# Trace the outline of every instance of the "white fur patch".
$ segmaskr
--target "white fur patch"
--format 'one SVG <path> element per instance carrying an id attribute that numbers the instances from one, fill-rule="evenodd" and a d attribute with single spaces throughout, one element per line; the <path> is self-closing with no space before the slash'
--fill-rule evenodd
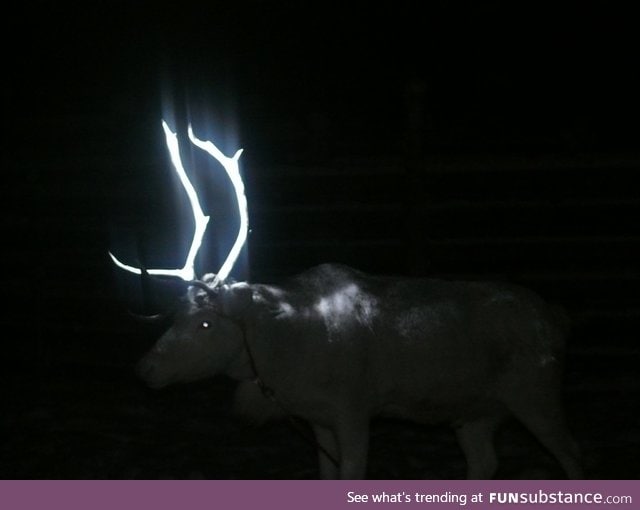
<path id="1" fill-rule="evenodd" d="M 327 330 L 329 334 L 329 341 L 333 340 L 335 335 L 343 328 L 351 323 L 356 322 L 370 329 L 372 326 L 372 320 L 378 314 L 377 305 L 377 300 L 364 292 L 356 285 L 352 283 L 329 295 L 321 298 L 314 304 L 313 308 L 323 319 Z"/>

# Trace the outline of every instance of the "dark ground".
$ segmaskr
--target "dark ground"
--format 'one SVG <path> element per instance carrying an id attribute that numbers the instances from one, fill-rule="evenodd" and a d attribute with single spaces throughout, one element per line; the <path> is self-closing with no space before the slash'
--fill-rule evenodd
<path id="1" fill-rule="evenodd" d="M 49 368 L 18 367 L 3 374 L 5 388 L 9 389 L 9 407 L 5 407 L 0 455 L 0 477 L 6 479 L 305 479 L 317 477 L 314 448 L 283 421 L 256 427 L 237 421 L 230 412 L 233 383 L 223 379 L 191 384 L 159 391 L 148 390 L 134 377 L 132 369 L 69 365 Z M 603 348 L 583 349 L 575 347 L 569 354 L 566 381 L 566 404 L 569 421 L 584 454 L 587 479 L 640 479 L 640 451 L 638 353 Z M 404 422 L 378 419 L 372 425 L 369 477 L 373 479 L 453 479 L 465 477 L 465 462 L 449 427 L 425 427 Z M 497 437 L 500 466 L 497 477 L 504 479 L 564 478 L 556 463 L 517 422 L 506 423 Z"/>

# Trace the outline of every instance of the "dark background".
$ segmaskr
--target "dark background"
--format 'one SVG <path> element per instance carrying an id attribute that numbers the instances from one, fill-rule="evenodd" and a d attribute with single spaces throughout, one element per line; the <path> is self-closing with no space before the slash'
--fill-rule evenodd
<path id="1" fill-rule="evenodd" d="M 6 478 L 315 478 L 314 450 L 282 424 L 255 429 L 237 423 L 229 414 L 230 382 L 216 380 L 154 393 L 143 388 L 133 375 L 133 365 L 161 331 L 134 321 L 127 311 L 152 311 L 164 303 L 142 298 L 137 281 L 114 268 L 106 253 L 110 249 L 134 265 L 140 258 L 151 267 L 180 265 L 191 234 L 188 210 L 168 160 L 160 120 L 165 117 L 183 138 L 189 120 L 199 137 L 213 139 L 229 156 L 242 146 L 241 166 L 247 187 L 252 234 L 234 277 L 269 282 L 323 262 L 343 262 L 370 272 L 462 278 L 493 278 L 525 284 L 567 309 L 574 323 L 567 364 L 567 408 L 591 478 L 637 478 L 640 437 L 638 430 L 638 362 L 640 213 L 637 50 L 638 34 L 633 15 L 613 2 L 195 2 L 173 4 L 97 2 L 84 6 L 34 1 L 6 17 L 3 44 L 2 254 L 4 281 L 2 387 L 6 393 L 1 414 L 0 475 Z M 376 421 L 372 441 L 371 478 L 455 478 L 464 476 L 464 462 L 449 430 Z M 200 272 L 217 270 L 234 235 L 233 205 L 220 170 L 186 149 L 187 170 L 203 191 L 203 206 L 214 222 L 197 265 Z M 525 432 L 512 423 L 501 437 L 502 477 L 558 477 L 557 467 Z"/>

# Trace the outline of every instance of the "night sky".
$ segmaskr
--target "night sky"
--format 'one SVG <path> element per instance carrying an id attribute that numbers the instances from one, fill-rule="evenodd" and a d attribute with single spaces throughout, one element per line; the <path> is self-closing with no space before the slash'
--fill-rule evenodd
<path id="1" fill-rule="evenodd" d="M 161 115 L 162 103 L 173 103 L 181 119 L 186 108 L 193 116 L 215 117 L 235 126 L 243 146 L 261 148 L 252 156 L 279 161 L 303 149 L 285 145 L 284 135 L 272 132 L 274 124 L 289 125 L 305 132 L 312 128 L 331 130 L 325 159 L 342 155 L 399 154 L 410 118 L 407 104 L 416 93 L 424 95 L 423 120 L 430 132 L 423 145 L 454 150 L 565 150 L 579 148 L 620 150 L 635 148 L 632 127 L 637 109 L 634 57 L 637 43 L 631 14 L 596 2 L 403 2 L 373 6 L 366 2 L 232 2 L 184 2 L 169 6 L 141 2 L 130 8 L 114 2 L 97 2 L 84 9 L 36 2 L 14 21 L 20 35 L 4 43 L 9 50 L 6 102 L 11 112 L 24 119 L 27 114 L 41 117 L 93 115 L 99 118 L 125 116 L 142 122 Z M 303 132 L 291 140 L 293 145 L 308 144 Z M 230 131 L 210 120 L 222 134 Z M 119 131 L 128 134 L 124 122 Z"/>
<path id="2" fill-rule="evenodd" d="M 169 164 L 160 121 L 166 118 L 184 142 L 188 122 L 200 137 L 212 139 L 229 155 L 244 147 L 241 165 L 249 196 L 252 236 L 234 277 L 273 281 L 322 262 L 342 262 L 374 273 L 501 279 L 526 284 L 569 310 L 577 324 L 575 383 L 588 368 L 608 375 L 591 380 L 594 388 L 609 388 L 614 366 L 598 367 L 586 353 L 609 353 L 612 365 L 623 359 L 637 364 L 636 332 L 640 322 L 640 247 L 638 175 L 640 171 L 640 118 L 637 17 L 610 2 L 459 2 L 348 2 L 189 1 L 164 2 L 31 2 L 6 15 L 3 39 L 3 259 L 5 299 L 5 364 L 13 390 L 12 403 L 25 402 L 39 392 L 36 382 L 24 400 L 18 395 L 23 379 L 48 383 L 44 374 L 66 367 L 98 367 L 125 375 L 158 334 L 132 320 L 126 311 L 157 311 L 174 290 L 155 290 L 159 295 L 144 298 L 136 281 L 114 270 L 106 253 L 110 248 L 134 263 L 143 259 L 149 266 L 179 264 L 190 235 L 189 210 Z M 225 183 L 199 154 L 184 150 L 207 212 L 220 220 L 208 233 L 198 271 L 216 271 L 232 238 L 236 221 Z M 638 391 L 637 376 L 628 367 L 617 391 L 625 395 Z M 638 476 L 620 461 L 618 469 L 595 471 L 600 477 Z M 88 469 L 88 476 L 136 477 L 123 471 L 109 473 Z M 5 465 L 3 474 L 29 477 L 29 467 L 14 471 Z M 34 476 L 56 477 L 34 460 Z M 78 474 L 61 470 L 62 477 Z"/>

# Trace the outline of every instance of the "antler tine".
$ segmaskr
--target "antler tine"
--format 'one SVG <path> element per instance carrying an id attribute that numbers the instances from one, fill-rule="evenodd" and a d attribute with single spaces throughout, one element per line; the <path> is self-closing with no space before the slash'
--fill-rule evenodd
<path id="1" fill-rule="evenodd" d="M 191 126 L 188 127 L 188 135 L 190 140 L 194 145 L 208 153 L 222 165 L 233 185 L 237 200 L 240 218 L 240 228 L 236 239 L 227 257 L 210 286 L 196 280 L 194 262 L 203 239 L 209 219 L 202 211 L 196 191 L 187 176 L 181 161 L 177 134 L 171 131 L 164 120 L 162 124 L 165 134 L 167 146 L 170 153 L 172 163 L 189 198 L 194 216 L 195 226 L 193 239 L 183 267 L 179 269 L 143 269 L 125 264 L 119 260 L 109 251 L 110 257 L 117 266 L 127 271 L 140 275 L 144 271 L 150 275 L 179 277 L 189 285 L 201 288 L 210 294 L 226 280 L 234 265 L 247 238 L 248 232 L 248 207 L 245 192 L 244 184 L 240 175 L 238 160 L 242 153 L 242 149 L 238 150 L 232 157 L 226 157 L 211 141 L 203 141 L 195 137 Z"/>
<path id="2" fill-rule="evenodd" d="M 238 150 L 232 157 L 226 157 L 211 141 L 203 141 L 195 137 L 191 125 L 188 125 L 188 136 L 192 143 L 212 156 L 223 166 L 233 185 L 236 196 L 240 218 L 240 225 L 237 237 L 225 261 L 216 275 L 212 284 L 214 288 L 222 284 L 229 275 L 234 265 L 247 238 L 248 232 L 248 208 L 244 185 L 240 173 L 238 161 L 243 151 L 242 149 Z"/>
<path id="3" fill-rule="evenodd" d="M 151 324 L 156 324 L 161 323 L 167 320 L 170 316 L 169 314 L 163 313 L 156 314 L 152 315 L 143 315 L 134 313 L 129 310 L 129 315 L 139 321 Z"/>
<path id="4" fill-rule="evenodd" d="M 178 138 L 176 133 L 172 132 L 165 121 L 163 119 L 162 124 L 166 139 L 167 146 L 169 151 L 172 163 L 188 196 L 194 217 L 195 226 L 193 239 L 183 267 L 178 269 L 150 269 L 146 270 L 149 275 L 178 277 L 186 281 L 191 281 L 196 277 L 194 267 L 194 261 L 202 242 L 209 219 L 203 212 L 199 202 L 197 194 L 185 171 L 180 158 Z M 122 263 L 109 251 L 110 257 L 117 266 L 127 271 L 137 274 L 142 274 L 142 269 Z"/>

